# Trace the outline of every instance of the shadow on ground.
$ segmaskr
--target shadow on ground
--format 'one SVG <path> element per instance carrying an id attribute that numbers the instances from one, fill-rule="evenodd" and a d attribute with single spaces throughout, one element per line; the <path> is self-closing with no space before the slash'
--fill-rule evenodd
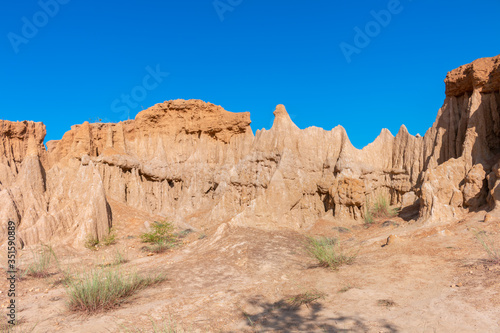
<path id="1" fill-rule="evenodd" d="M 307 305 L 303 305 L 299 307 L 290 305 L 285 299 L 272 303 L 264 301 L 260 298 L 253 298 L 248 301 L 249 306 L 250 305 L 261 310 L 255 314 L 243 313 L 250 331 L 257 332 L 363 332 L 367 332 L 376 327 L 378 332 L 383 332 L 394 333 L 399 332 L 395 325 L 389 323 L 383 320 L 376 322 L 371 322 L 369 325 L 360 318 L 355 316 L 337 316 L 329 317 L 320 313 L 325 309 L 323 304 L 317 302 Z"/>

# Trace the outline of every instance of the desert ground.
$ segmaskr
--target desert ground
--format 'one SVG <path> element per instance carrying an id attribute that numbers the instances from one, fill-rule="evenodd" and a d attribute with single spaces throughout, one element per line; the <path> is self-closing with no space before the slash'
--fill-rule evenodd
<path id="1" fill-rule="evenodd" d="M 463 219 L 431 226 L 410 221 L 413 213 L 388 219 L 377 219 L 371 224 L 320 219 L 311 229 L 300 232 L 285 230 L 266 231 L 253 228 L 233 226 L 227 223 L 209 227 L 202 225 L 179 225 L 177 231 L 187 230 L 181 244 L 163 253 L 153 255 L 140 249 L 144 245 L 137 236 L 145 230 L 144 221 L 156 218 L 115 202 L 113 208 L 117 239 L 114 245 L 100 247 L 96 250 L 78 250 L 53 244 L 60 266 L 51 266 L 49 276 L 43 278 L 25 277 L 18 283 L 19 331 L 38 332 L 154 332 L 185 332 L 500 332 L 500 265 L 493 263 L 473 232 L 481 231 L 499 245 L 500 219 L 494 217 L 484 223 L 485 212 L 470 213 Z M 157 285 L 146 288 L 125 299 L 116 308 L 92 313 L 73 311 L 68 308 L 67 286 L 59 281 L 64 278 L 62 271 L 70 271 L 76 274 L 101 267 L 112 261 L 117 251 L 130 260 L 116 268 L 126 273 L 135 271 L 144 274 L 165 274 L 166 280 Z M 353 263 L 334 270 L 323 267 L 305 251 L 308 236 L 338 237 L 344 249 L 355 252 L 356 257 Z M 307 293 L 321 296 L 317 300 L 304 304 L 292 304 L 293 297 Z M 37 247 L 20 250 L 21 269 L 29 264 Z M 0 301 L 4 309 L 7 303 L 6 292 L 1 292 Z M 0 288 L 6 290 L 6 281 L 2 280 Z M 387 238 L 392 235 L 391 242 L 387 245 Z"/>

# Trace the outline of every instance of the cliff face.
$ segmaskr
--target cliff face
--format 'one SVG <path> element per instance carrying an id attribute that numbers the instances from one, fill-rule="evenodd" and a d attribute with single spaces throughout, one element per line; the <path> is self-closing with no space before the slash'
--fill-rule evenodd
<path id="1" fill-rule="evenodd" d="M 497 179 L 500 143 L 500 56 L 480 59 L 450 72 L 445 79 L 446 87 L 446 98 L 433 126 L 426 134 L 424 140 L 424 156 L 425 160 L 422 189 L 421 218 L 435 221 L 458 216 L 463 212 L 463 208 L 476 210 L 480 208 L 488 201 L 491 208 L 495 208 L 498 194 Z"/>
<path id="2" fill-rule="evenodd" d="M 112 221 L 112 212 L 107 200 L 112 200 L 142 211 L 199 226 L 227 222 L 264 228 L 309 228 L 320 218 L 327 216 L 342 219 L 363 219 L 367 203 L 380 193 L 389 196 L 393 205 L 420 207 L 420 219 L 431 222 L 458 216 L 468 209 L 480 209 L 487 203 L 494 209 L 500 197 L 500 167 L 498 163 L 500 150 L 500 56 L 477 61 L 448 73 L 446 80 L 446 98 L 434 124 L 423 137 L 413 137 L 403 125 L 395 137 L 387 130 L 383 130 L 375 141 L 359 151 L 352 146 L 341 125 L 329 131 L 314 127 L 301 130 L 293 123 L 282 105 L 276 107 L 273 128 L 252 133 L 249 113 L 232 113 L 212 104 L 196 100 L 180 100 L 161 103 L 139 113 L 135 119 L 115 124 L 77 124 L 58 141 L 50 141 L 43 147 L 44 124 L 29 122 L 16 123 L 5 121 L 0 122 L 0 212 L 1 224 L 4 229 L 8 218 L 17 222 L 22 242 L 29 244 L 55 239 L 70 240 L 76 245 L 90 235 L 99 239 L 108 234 Z"/>

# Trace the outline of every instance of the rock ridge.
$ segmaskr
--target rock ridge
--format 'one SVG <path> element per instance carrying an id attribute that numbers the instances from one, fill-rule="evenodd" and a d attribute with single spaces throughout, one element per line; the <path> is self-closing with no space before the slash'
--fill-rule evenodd
<path id="1" fill-rule="evenodd" d="M 383 128 L 378 137 L 363 149 L 357 149 L 351 144 L 344 128 L 340 125 L 329 131 L 315 127 L 300 129 L 293 123 L 283 105 L 276 106 L 272 128 L 251 133 L 249 112 L 232 113 L 219 106 L 198 100 L 166 101 L 140 112 L 135 119 L 117 123 L 85 123 L 73 126 L 60 140 L 47 142 L 47 148 L 43 145 L 45 126 L 41 123 L 0 121 L 0 208 L 1 227 L 6 230 L 6 221 L 13 220 L 17 223 L 24 245 L 61 239 L 79 247 L 88 236 L 101 239 L 107 235 L 113 222 L 112 202 L 201 228 L 222 223 L 270 229 L 285 228 L 308 229 L 319 219 L 325 218 L 358 221 L 363 220 L 370 202 L 380 195 L 387 196 L 393 205 L 418 212 L 412 218 L 428 223 L 437 223 L 461 216 L 469 210 L 499 209 L 500 186 L 500 56 L 478 60 L 448 73 L 446 80 L 446 97 L 433 125 L 424 136 L 412 136 L 403 124 L 395 136 Z"/>

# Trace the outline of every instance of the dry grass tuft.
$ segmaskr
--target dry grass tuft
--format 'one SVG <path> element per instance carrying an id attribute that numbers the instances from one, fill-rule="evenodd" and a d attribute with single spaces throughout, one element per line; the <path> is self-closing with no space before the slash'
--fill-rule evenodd
<path id="1" fill-rule="evenodd" d="M 376 218 L 392 218 L 398 214 L 398 209 L 390 207 L 389 201 L 387 197 L 383 195 L 378 195 L 375 201 L 372 206 L 368 201 L 367 206 L 365 210 L 365 224 L 372 224 Z"/>
<path id="2" fill-rule="evenodd" d="M 294 308 L 298 308 L 302 306 L 302 305 L 306 305 L 308 307 L 312 304 L 316 302 L 320 299 L 324 299 L 326 296 L 326 294 L 322 292 L 315 290 L 311 290 L 294 296 L 287 299 L 286 302 L 290 307 Z"/>
<path id="3" fill-rule="evenodd" d="M 48 245 L 42 245 L 41 251 L 33 253 L 33 262 L 29 265 L 24 273 L 29 276 L 36 278 L 44 278 L 50 275 L 49 271 L 53 262 L 57 263 L 57 258 L 54 252 L 52 247 Z"/>
<path id="4" fill-rule="evenodd" d="M 147 287 L 163 282 L 166 278 L 162 275 L 144 277 L 134 273 L 127 275 L 117 269 L 109 270 L 94 270 L 79 277 L 70 280 L 67 292 L 69 299 L 69 306 L 72 311 L 81 311 L 90 313 L 108 310 L 117 306 L 127 298 L 136 292 Z"/>
<path id="5" fill-rule="evenodd" d="M 310 255 L 318 260 L 320 266 L 335 269 L 345 264 L 352 264 L 358 254 L 353 252 L 348 253 L 343 250 L 338 242 L 336 238 L 329 238 L 323 237 L 317 239 L 310 237 L 307 244 L 306 248 Z"/>
<path id="6" fill-rule="evenodd" d="M 500 264 L 500 250 L 492 239 L 488 237 L 485 231 L 474 231 L 474 234 L 476 239 L 483 248 L 488 255 L 489 257 L 489 261 L 494 264 Z"/>

